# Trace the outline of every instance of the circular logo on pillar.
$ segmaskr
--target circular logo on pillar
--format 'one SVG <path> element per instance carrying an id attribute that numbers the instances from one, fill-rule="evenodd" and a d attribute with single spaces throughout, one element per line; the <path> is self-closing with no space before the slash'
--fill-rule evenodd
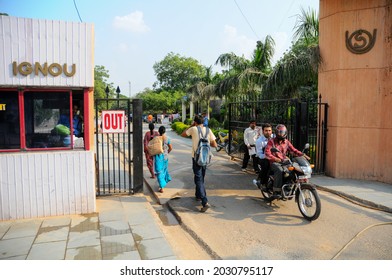
<path id="1" fill-rule="evenodd" d="M 372 49 L 375 43 L 376 39 L 376 37 L 377 29 L 373 29 L 373 34 L 366 30 L 360 29 L 356 31 L 355 31 L 349 35 L 349 31 L 346 31 L 346 46 L 349 51 L 355 54 L 362 54 L 366 53 Z"/>

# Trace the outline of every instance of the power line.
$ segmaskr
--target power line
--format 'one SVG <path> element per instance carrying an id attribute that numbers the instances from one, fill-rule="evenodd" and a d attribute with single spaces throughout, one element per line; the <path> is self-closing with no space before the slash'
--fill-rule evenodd
<path id="1" fill-rule="evenodd" d="M 76 2 L 77 1 L 73 0 L 74 5 L 77 12 L 78 16 L 80 20 L 80 22 L 83 22 L 80 15 L 77 7 Z"/>
<path id="2" fill-rule="evenodd" d="M 249 26 L 253 32 L 257 39 L 259 39 L 259 37 L 251 25 L 247 18 L 244 14 L 236 1 L 237 0 L 234 0 L 235 3 L 239 10 Z"/>

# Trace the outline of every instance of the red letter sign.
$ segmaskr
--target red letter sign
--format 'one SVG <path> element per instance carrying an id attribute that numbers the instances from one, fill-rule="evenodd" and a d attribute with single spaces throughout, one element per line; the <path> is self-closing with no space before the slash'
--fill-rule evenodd
<path id="1" fill-rule="evenodd" d="M 102 133 L 124 133 L 125 131 L 125 111 L 102 111 L 101 119 L 102 123 Z"/>

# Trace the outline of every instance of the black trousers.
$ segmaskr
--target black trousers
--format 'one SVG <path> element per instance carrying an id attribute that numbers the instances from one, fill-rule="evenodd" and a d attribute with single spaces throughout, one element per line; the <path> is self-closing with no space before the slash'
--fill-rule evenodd
<path id="1" fill-rule="evenodd" d="M 274 191 L 278 191 L 281 190 L 282 185 L 283 181 L 283 173 L 284 171 L 282 165 L 279 163 L 274 162 L 274 163 L 271 164 L 271 170 L 273 171 L 274 175 L 274 183 L 273 187 Z"/>
<path id="2" fill-rule="evenodd" d="M 249 151 L 249 150 L 245 145 L 244 152 L 244 156 L 242 166 L 243 169 L 247 168 L 248 163 L 250 158 Z M 255 159 L 256 155 L 252 155 L 252 159 L 254 171 L 259 171 L 258 168 L 257 164 L 257 160 Z"/>
<path id="3" fill-rule="evenodd" d="M 269 160 L 264 158 L 265 159 L 261 159 L 257 157 L 256 157 L 258 165 L 262 168 L 261 169 L 258 176 L 258 180 L 259 180 L 261 184 L 267 184 L 268 180 L 268 177 L 270 169 L 270 164 Z"/>

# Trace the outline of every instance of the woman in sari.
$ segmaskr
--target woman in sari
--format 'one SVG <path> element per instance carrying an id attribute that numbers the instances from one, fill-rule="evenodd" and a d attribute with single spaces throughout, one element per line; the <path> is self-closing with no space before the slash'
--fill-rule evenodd
<path id="1" fill-rule="evenodd" d="M 159 187 L 158 190 L 159 192 L 163 193 L 163 190 L 167 184 L 167 183 L 171 181 L 171 177 L 168 171 L 168 155 L 171 151 L 172 150 L 172 146 L 170 142 L 170 140 L 165 133 L 165 127 L 161 126 L 158 131 L 159 131 L 160 136 L 162 136 L 163 140 L 163 152 L 162 154 L 158 154 L 154 156 L 154 162 L 155 172 L 157 175 L 157 179 Z"/>
<path id="2" fill-rule="evenodd" d="M 151 176 L 151 178 L 155 178 L 154 170 L 153 165 L 153 156 L 152 156 L 148 153 L 147 146 L 150 140 L 151 141 L 155 136 L 159 136 L 159 133 L 153 129 L 155 128 L 155 127 L 153 123 L 149 123 L 149 131 L 145 133 L 144 140 L 144 150 L 147 166 L 150 172 Z"/>

